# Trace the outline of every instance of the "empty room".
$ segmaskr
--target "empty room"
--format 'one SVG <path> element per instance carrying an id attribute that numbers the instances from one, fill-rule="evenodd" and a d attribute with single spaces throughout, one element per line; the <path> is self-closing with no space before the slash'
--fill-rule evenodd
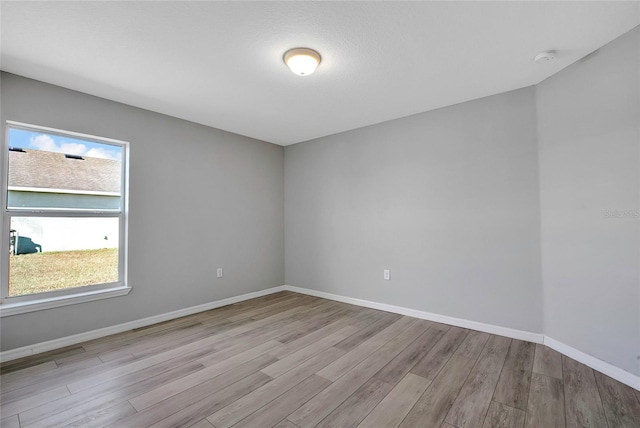
<path id="1" fill-rule="evenodd" d="M 0 414 L 0 427 L 386 428 L 405 427 L 450 428 L 640 428 L 640 1 L 0 1 Z"/>

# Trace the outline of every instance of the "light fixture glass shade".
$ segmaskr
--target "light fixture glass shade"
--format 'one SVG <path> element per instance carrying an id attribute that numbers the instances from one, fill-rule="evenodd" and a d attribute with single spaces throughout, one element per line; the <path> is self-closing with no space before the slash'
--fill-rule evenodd
<path id="1" fill-rule="evenodd" d="M 295 48 L 286 52 L 283 57 L 284 61 L 291 70 L 294 73 L 301 76 L 306 76 L 311 74 L 315 71 L 321 60 L 319 53 L 311 49 L 305 48 Z"/>

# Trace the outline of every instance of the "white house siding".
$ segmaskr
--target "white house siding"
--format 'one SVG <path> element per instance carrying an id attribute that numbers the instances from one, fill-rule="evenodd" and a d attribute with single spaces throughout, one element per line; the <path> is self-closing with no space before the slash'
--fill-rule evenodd
<path id="1" fill-rule="evenodd" d="M 27 191 L 9 190 L 8 195 L 8 204 L 10 207 L 29 208 L 75 208 L 99 210 L 119 210 L 120 196 L 113 196 L 82 194 L 58 193 Z"/>
<path id="2" fill-rule="evenodd" d="M 18 231 L 17 253 L 29 253 L 37 251 L 47 252 L 54 251 L 64 251 L 109 248 L 118 248 L 119 223 L 118 218 L 62 218 L 40 217 L 12 217 L 10 229 Z"/>

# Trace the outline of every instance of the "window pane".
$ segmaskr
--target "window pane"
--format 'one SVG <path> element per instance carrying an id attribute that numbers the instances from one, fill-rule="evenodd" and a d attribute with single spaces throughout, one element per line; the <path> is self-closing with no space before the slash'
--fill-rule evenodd
<path id="1" fill-rule="evenodd" d="M 12 216 L 10 226 L 9 297 L 105 283 L 118 282 L 119 219 L 114 217 L 104 218 L 82 218 L 32 217 Z"/>
<path id="2" fill-rule="evenodd" d="M 122 147 L 93 141 L 9 127 L 8 180 L 7 208 L 45 208 L 115 210 L 120 210 Z"/>

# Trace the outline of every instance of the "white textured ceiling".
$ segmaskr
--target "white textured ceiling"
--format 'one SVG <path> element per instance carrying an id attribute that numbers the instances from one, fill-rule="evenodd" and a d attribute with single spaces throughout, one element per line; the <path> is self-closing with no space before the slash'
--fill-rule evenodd
<path id="1" fill-rule="evenodd" d="M 286 145 L 535 84 L 640 24 L 639 2 L 215 2 L 9 2 L 1 2 L 1 68 L 5 71 L 282 145 Z M 281 60 L 285 50 L 301 46 L 315 48 L 324 58 L 315 74 L 300 78 L 289 71 Z M 533 64 L 532 57 L 546 48 L 559 51 L 554 62 Z"/>

